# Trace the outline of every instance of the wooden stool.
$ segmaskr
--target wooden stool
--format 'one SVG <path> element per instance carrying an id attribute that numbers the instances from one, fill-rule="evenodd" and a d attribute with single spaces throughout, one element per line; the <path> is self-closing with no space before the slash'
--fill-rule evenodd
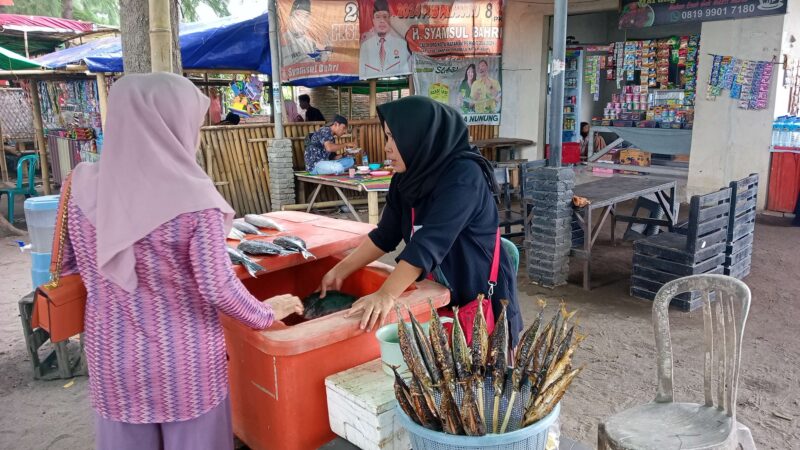
<path id="1" fill-rule="evenodd" d="M 407 433 L 395 416 L 397 403 L 395 399 L 393 384 L 395 379 L 383 372 L 381 359 L 377 359 L 329 377 L 325 380 L 330 424 L 332 431 L 363 450 L 409 450 L 411 446 Z"/>
<path id="2" fill-rule="evenodd" d="M 39 356 L 39 349 L 49 341 L 49 334 L 44 329 L 31 327 L 31 319 L 33 308 L 34 293 L 32 292 L 19 300 L 19 309 L 26 346 L 31 361 L 35 379 L 49 380 L 58 379 L 67 379 L 88 374 L 82 335 L 80 341 L 80 348 L 77 356 L 73 355 L 74 360 L 70 361 L 69 340 L 53 344 L 54 349 L 42 360 Z"/>

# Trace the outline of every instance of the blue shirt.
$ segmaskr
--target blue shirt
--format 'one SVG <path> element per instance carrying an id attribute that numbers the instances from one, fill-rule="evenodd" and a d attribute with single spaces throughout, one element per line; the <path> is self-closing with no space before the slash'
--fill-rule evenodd
<path id="1" fill-rule="evenodd" d="M 332 128 L 326 126 L 321 128 L 312 134 L 305 149 L 304 158 L 307 171 L 312 172 L 317 162 L 322 161 L 329 160 L 332 154 L 325 150 L 325 142 L 334 142 L 335 138 L 331 129 Z"/>

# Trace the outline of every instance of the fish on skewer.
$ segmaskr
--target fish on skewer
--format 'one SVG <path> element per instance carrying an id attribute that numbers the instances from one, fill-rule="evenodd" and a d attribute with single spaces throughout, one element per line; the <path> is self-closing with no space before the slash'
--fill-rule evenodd
<path id="1" fill-rule="evenodd" d="M 241 232 L 245 234 L 249 234 L 259 236 L 267 236 L 255 227 L 247 222 L 239 221 L 233 221 L 233 227 Z"/>
<path id="2" fill-rule="evenodd" d="M 403 412 L 417 424 L 422 425 L 421 421 L 413 407 L 411 401 L 411 394 L 408 386 L 402 378 L 397 370 L 400 366 L 389 365 L 393 372 L 395 377 L 394 386 L 394 390 L 395 396 Z"/>
<path id="3" fill-rule="evenodd" d="M 442 431 L 442 424 L 437 415 L 435 407 L 431 409 L 429 400 L 417 378 L 412 377 L 409 389 L 410 396 L 412 407 L 420 421 L 421 425 L 431 430 Z"/>
<path id="4" fill-rule="evenodd" d="M 502 303 L 502 309 L 490 338 L 490 349 L 489 364 L 492 369 L 494 392 L 494 401 L 492 421 L 492 432 L 497 434 L 499 425 L 499 407 L 505 384 L 508 365 L 508 360 L 509 332 L 507 318 L 507 307 L 508 303 L 505 299 Z"/>
<path id="5" fill-rule="evenodd" d="M 256 278 L 258 273 L 266 270 L 264 267 L 258 264 L 253 261 L 247 256 L 240 251 L 231 247 L 226 245 L 226 249 L 228 253 L 229 257 L 234 264 L 239 264 L 244 266 L 247 271 L 252 277 Z"/>
<path id="6" fill-rule="evenodd" d="M 438 415 L 441 421 L 443 432 L 454 435 L 463 435 L 464 431 L 459 410 L 452 393 L 446 386 L 445 388 L 440 390 L 441 400 Z"/>
<path id="7" fill-rule="evenodd" d="M 485 428 L 484 403 L 484 385 L 483 380 L 485 376 L 486 367 L 489 354 L 489 337 L 486 320 L 482 305 L 484 297 L 481 293 L 478 297 L 479 307 L 473 323 L 472 341 L 471 346 L 472 370 L 472 376 L 477 386 L 478 393 L 477 394 L 478 408 L 481 420 Z"/>
<path id="8" fill-rule="evenodd" d="M 398 339 L 401 352 L 407 365 L 415 378 L 419 383 L 421 387 L 423 397 L 432 413 L 437 417 L 435 400 L 433 397 L 433 384 L 415 340 L 414 333 L 409 330 L 406 324 L 402 319 L 402 313 L 399 305 L 395 305 L 396 316 L 398 320 Z"/>
<path id="9" fill-rule="evenodd" d="M 457 380 L 462 383 L 472 376 L 470 351 L 467 345 L 466 338 L 463 329 L 460 324 L 459 317 L 459 307 L 453 307 L 454 319 L 452 334 L 452 343 L 454 364 Z"/>
<path id="10" fill-rule="evenodd" d="M 294 253 L 297 253 L 285 249 L 271 242 L 260 240 L 243 240 L 237 247 L 237 249 L 247 254 L 254 255 L 267 255 L 282 256 Z"/>
<path id="11" fill-rule="evenodd" d="M 431 318 L 429 328 L 429 332 L 431 345 L 437 365 L 441 372 L 443 381 L 451 391 L 455 391 L 455 371 L 452 354 L 446 332 L 440 320 L 438 313 L 430 298 L 428 301 L 431 309 Z"/>
<path id="12" fill-rule="evenodd" d="M 442 379 L 442 374 L 438 366 L 430 343 L 421 325 L 417 320 L 407 305 L 406 307 L 411 323 L 412 332 L 419 349 L 423 361 L 431 378 L 433 387 L 439 387 Z"/>
<path id="13" fill-rule="evenodd" d="M 500 433 L 505 433 L 515 404 L 516 399 L 522 389 L 522 385 L 527 376 L 527 370 L 534 345 L 539 333 L 539 329 L 544 313 L 546 301 L 539 299 L 540 310 L 539 315 L 532 325 L 526 330 L 521 339 L 516 352 L 516 359 L 512 374 L 512 392 L 502 425 L 500 429 Z"/>
<path id="14" fill-rule="evenodd" d="M 252 214 L 248 214 L 244 216 L 244 220 L 248 223 L 256 227 L 266 229 L 270 229 L 275 230 L 281 232 L 285 231 L 285 228 L 277 223 L 273 220 L 267 217 L 260 215 Z"/>
<path id="15" fill-rule="evenodd" d="M 277 238 L 273 240 L 273 243 L 287 250 L 291 251 L 300 252 L 304 259 L 317 259 L 312 253 L 308 251 L 307 246 L 304 240 L 298 237 L 294 236 L 283 236 Z"/>
<path id="16" fill-rule="evenodd" d="M 486 434 L 486 429 L 485 422 L 482 415 L 479 410 L 479 406 L 476 401 L 472 385 L 476 382 L 473 378 L 467 380 L 464 386 L 464 394 L 460 411 L 462 424 L 466 434 L 470 436 L 482 436 Z"/>
<path id="17" fill-rule="evenodd" d="M 540 420 L 550 413 L 555 406 L 561 399 L 572 382 L 582 368 L 578 368 L 562 376 L 537 398 L 532 407 L 526 410 L 523 419 L 523 427 L 527 426 Z"/>

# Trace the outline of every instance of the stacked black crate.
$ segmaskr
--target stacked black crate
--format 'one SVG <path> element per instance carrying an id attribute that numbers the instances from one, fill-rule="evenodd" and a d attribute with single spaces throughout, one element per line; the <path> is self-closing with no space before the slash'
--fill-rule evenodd
<path id="1" fill-rule="evenodd" d="M 648 238 L 637 240 L 634 245 L 633 269 L 630 292 L 632 296 L 653 301 L 657 292 L 665 283 L 685 276 L 703 274 L 723 274 L 726 255 L 727 235 L 730 195 L 730 189 L 726 189 L 702 196 L 694 196 L 691 201 L 688 231 L 686 235 L 671 232 L 658 234 Z M 685 311 L 690 311 L 702 306 L 703 299 L 698 292 L 680 294 L 672 300 L 671 305 Z"/>
<path id="2" fill-rule="evenodd" d="M 532 282 L 547 287 L 553 287 L 565 284 L 569 273 L 569 255 L 572 245 L 572 191 L 575 179 L 574 171 L 569 168 L 541 168 L 534 171 L 532 180 L 529 186 L 529 194 L 532 205 L 532 219 L 529 223 L 527 254 L 528 275 Z"/>
<path id="3" fill-rule="evenodd" d="M 750 271 L 753 245 L 753 235 L 755 223 L 758 185 L 758 174 L 751 174 L 749 177 L 730 183 L 731 193 L 731 211 L 729 219 L 728 235 L 725 264 L 725 274 L 740 279 L 746 277 Z"/>

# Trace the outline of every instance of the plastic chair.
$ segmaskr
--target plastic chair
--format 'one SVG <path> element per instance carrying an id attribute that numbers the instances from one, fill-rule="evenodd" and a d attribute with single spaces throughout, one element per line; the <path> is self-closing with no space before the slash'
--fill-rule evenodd
<path id="1" fill-rule="evenodd" d="M 39 195 L 36 190 L 34 181 L 35 177 L 35 169 L 39 159 L 38 155 L 28 155 L 19 159 L 17 166 L 17 178 L 15 187 L 0 189 L 0 199 L 4 193 L 8 198 L 8 218 L 10 223 L 14 224 L 14 207 L 16 195 L 23 195 L 27 198 Z M 24 187 L 23 167 L 27 163 L 28 181 L 28 186 Z"/>
<path id="2" fill-rule="evenodd" d="M 515 273 L 518 273 L 519 265 L 520 253 L 518 247 L 511 241 L 505 238 L 501 238 L 501 244 L 504 251 L 508 254 L 511 259 L 512 266 L 515 270 Z"/>
<path id="3" fill-rule="evenodd" d="M 642 449 L 693 449 L 716 450 L 742 448 L 746 450 L 755 448 L 750 429 L 736 421 L 736 406 L 743 333 L 751 301 L 750 289 L 739 280 L 723 275 L 694 275 L 666 283 L 658 292 L 654 301 L 653 311 L 657 356 L 657 394 L 654 402 L 629 409 L 613 416 L 598 426 L 598 450 Z M 704 381 L 705 404 L 674 402 L 672 350 L 669 327 L 668 308 L 673 297 L 691 291 L 700 291 L 704 299 L 703 311 L 705 348 Z"/>

